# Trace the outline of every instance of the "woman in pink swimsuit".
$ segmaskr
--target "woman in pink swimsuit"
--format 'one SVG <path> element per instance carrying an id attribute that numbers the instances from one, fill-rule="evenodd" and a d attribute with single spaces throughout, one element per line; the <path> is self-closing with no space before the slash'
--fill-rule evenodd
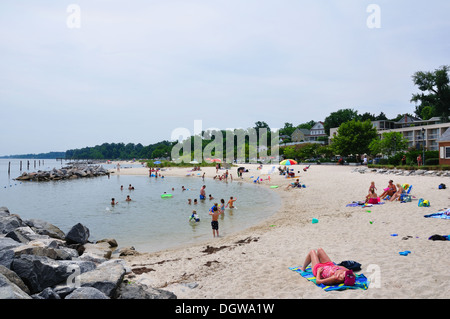
<path id="1" fill-rule="evenodd" d="M 353 275 L 353 272 L 346 268 L 341 266 L 338 266 L 334 263 L 331 260 L 322 248 L 316 250 L 311 250 L 308 254 L 301 269 L 304 271 L 311 262 L 313 273 L 316 278 L 316 283 L 318 284 L 333 285 L 342 283 L 351 284 L 351 280 L 345 279 L 348 277 Z M 353 282 L 354 285 L 354 279 Z"/>

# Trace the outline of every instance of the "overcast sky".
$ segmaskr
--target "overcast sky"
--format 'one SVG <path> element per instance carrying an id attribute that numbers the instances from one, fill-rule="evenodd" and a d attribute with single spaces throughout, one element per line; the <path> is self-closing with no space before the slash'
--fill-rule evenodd
<path id="1" fill-rule="evenodd" d="M 0 155 L 49 152 L 115 142 L 150 144 L 170 139 L 172 131 L 177 128 L 194 129 L 194 120 L 202 120 L 202 128 L 251 128 L 256 121 L 266 121 L 271 128 L 281 128 L 286 121 L 296 125 L 312 120 L 319 121 L 338 109 L 349 108 L 378 115 L 382 111 L 389 117 L 414 112 L 414 104 L 409 102 L 412 95 L 418 91 L 410 79 L 415 71 L 430 71 L 450 63 L 450 1 L 308 0 L 145 0 L 111 1 L 101 0 L 22 0 L 1 0 L 0 8 Z M 370 4 L 376 4 L 381 10 L 379 21 L 374 11 L 366 12 Z"/>

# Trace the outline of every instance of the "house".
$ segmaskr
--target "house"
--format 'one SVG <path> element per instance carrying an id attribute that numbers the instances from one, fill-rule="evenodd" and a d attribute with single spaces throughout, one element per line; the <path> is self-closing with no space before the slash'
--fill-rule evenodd
<path id="1" fill-rule="evenodd" d="M 442 165 L 450 165 L 450 128 L 448 128 L 444 133 L 438 140 L 439 148 L 439 164 Z"/>
<path id="2" fill-rule="evenodd" d="M 325 132 L 324 123 L 320 121 L 318 123 L 317 121 L 313 127 L 312 127 L 308 136 L 306 136 L 308 140 L 309 141 L 313 142 L 318 141 L 318 138 L 321 137 L 328 137 L 328 136 Z"/>
<path id="3" fill-rule="evenodd" d="M 306 129 L 298 129 L 298 128 L 292 133 L 291 137 L 291 141 L 294 142 L 301 142 L 306 140 L 306 135 L 307 137 L 310 133 L 310 130 Z"/>

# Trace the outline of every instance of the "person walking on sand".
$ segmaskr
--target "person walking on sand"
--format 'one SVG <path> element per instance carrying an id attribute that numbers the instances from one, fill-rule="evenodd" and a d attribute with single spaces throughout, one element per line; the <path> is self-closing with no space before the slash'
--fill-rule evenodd
<path id="1" fill-rule="evenodd" d="M 212 219 L 211 224 L 213 233 L 213 237 L 219 237 L 219 229 L 218 218 L 220 214 L 222 214 L 223 213 L 219 211 L 217 206 L 215 205 L 209 213 L 212 217 Z"/>

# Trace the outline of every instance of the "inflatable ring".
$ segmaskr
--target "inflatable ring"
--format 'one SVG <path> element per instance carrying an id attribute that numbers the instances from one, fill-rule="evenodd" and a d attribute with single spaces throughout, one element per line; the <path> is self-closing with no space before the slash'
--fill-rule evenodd
<path id="1" fill-rule="evenodd" d="M 163 194 L 162 193 L 161 198 L 171 198 L 172 196 L 172 194 Z"/>

